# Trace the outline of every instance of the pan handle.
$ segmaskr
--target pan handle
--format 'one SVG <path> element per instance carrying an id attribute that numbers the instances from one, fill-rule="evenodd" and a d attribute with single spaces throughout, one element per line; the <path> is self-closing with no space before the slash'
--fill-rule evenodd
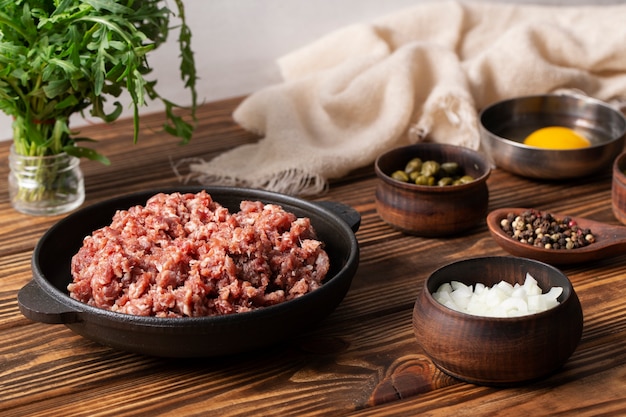
<path id="1" fill-rule="evenodd" d="M 350 228 L 356 233 L 360 227 L 361 221 L 361 216 L 359 212 L 353 208 L 345 204 L 333 201 L 317 201 L 314 203 L 332 212 L 338 216 L 349 225 Z"/>
<path id="2" fill-rule="evenodd" d="M 33 321 L 49 324 L 69 324 L 81 321 L 79 312 L 63 305 L 48 294 L 33 280 L 32 280 L 19 290 L 17 297 L 20 310 L 24 316 Z"/>

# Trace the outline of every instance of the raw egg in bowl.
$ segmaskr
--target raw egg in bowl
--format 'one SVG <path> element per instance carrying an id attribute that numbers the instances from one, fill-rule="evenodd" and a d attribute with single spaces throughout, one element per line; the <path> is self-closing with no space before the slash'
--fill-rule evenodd
<path id="1" fill-rule="evenodd" d="M 589 147 L 591 143 L 586 137 L 572 129 L 562 126 L 548 126 L 536 130 L 526 137 L 523 142 L 525 145 L 542 148 L 551 149 L 576 149 Z"/>
<path id="2" fill-rule="evenodd" d="M 614 159 L 623 150 L 626 133 L 626 117 L 617 109 L 604 102 L 584 96 L 548 94 L 508 99 L 489 105 L 480 112 L 480 129 L 482 144 L 488 156 L 497 167 L 521 176 L 543 180 L 561 180 L 586 176 L 601 170 L 610 168 Z"/>

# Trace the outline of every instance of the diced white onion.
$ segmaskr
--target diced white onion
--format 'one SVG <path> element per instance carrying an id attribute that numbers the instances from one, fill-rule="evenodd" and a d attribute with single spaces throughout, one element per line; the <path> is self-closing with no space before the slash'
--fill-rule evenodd
<path id="1" fill-rule="evenodd" d="M 438 302 L 454 310 L 479 316 L 492 317 L 514 317 L 533 314 L 548 310 L 558 305 L 557 299 L 564 290 L 560 287 L 552 287 L 548 292 L 543 293 L 537 282 L 531 275 L 527 273 L 523 284 L 512 285 L 508 282 L 502 281 L 491 287 L 486 287 L 483 283 L 478 283 L 473 286 L 464 284 L 458 281 L 442 284 L 433 295 Z"/>

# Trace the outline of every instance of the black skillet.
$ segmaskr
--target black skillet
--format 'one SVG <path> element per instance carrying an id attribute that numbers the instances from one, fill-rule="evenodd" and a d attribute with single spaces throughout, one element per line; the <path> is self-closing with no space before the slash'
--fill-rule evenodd
<path id="1" fill-rule="evenodd" d="M 355 234 L 360 225 L 361 216 L 353 208 L 334 202 L 311 202 L 298 198 L 265 191 L 232 187 L 181 187 L 174 189 L 151 190 L 118 197 L 83 208 L 58 222 L 45 233 L 36 246 L 32 258 L 33 279 L 18 292 L 18 302 L 21 312 L 30 320 L 51 324 L 63 324 L 79 335 L 114 348 L 153 356 L 172 357 L 210 357 L 244 352 L 278 343 L 310 328 L 333 312 L 346 295 L 359 263 L 359 249 Z M 278 204 L 300 217 L 309 217 L 329 255 L 331 267 L 323 286 L 312 292 L 293 300 L 269 307 L 231 315 L 194 318 L 162 318 L 127 315 L 90 306 L 70 298 L 66 288 L 71 280 L 70 261 L 82 244 L 83 238 L 99 228 L 109 224 L 116 210 L 144 204 L 148 198 L 159 192 L 197 192 L 204 188 L 214 200 L 231 210 L 238 211 L 241 200 L 252 200 Z"/>

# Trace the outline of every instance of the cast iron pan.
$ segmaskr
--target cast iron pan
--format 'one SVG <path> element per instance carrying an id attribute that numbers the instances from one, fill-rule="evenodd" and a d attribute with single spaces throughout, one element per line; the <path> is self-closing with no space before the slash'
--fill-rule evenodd
<path id="1" fill-rule="evenodd" d="M 32 259 L 33 279 L 18 292 L 18 303 L 22 314 L 34 321 L 51 324 L 63 324 L 79 335 L 114 348 L 148 355 L 166 357 L 213 357 L 244 352 L 278 343 L 310 328 L 330 314 L 344 298 L 358 267 L 359 249 L 355 234 L 359 227 L 361 218 L 358 212 L 347 206 L 332 202 L 310 202 L 297 198 L 265 191 L 228 187 L 204 187 L 214 200 L 233 211 L 238 211 L 241 200 L 252 200 L 278 204 L 300 217 L 309 217 L 329 255 L 331 268 L 322 287 L 299 298 L 276 305 L 243 313 L 222 316 L 191 318 L 164 318 L 133 316 L 93 307 L 70 298 L 66 287 L 71 282 L 70 261 L 82 244 L 83 238 L 97 229 L 109 224 L 116 210 L 144 204 L 148 198 L 159 192 L 198 192 L 204 188 L 192 187 L 180 187 L 175 189 L 150 190 L 119 197 L 86 207 L 61 220 L 46 232 L 35 247 Z"/>

